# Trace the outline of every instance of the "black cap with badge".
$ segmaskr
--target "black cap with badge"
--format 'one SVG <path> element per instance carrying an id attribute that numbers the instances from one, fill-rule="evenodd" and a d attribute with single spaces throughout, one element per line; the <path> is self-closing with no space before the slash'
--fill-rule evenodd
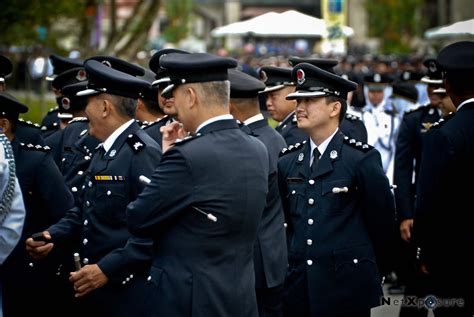
<path id="1" fill-rule="evenodd" d="M 265 90 L 261 91 L 261 93 L 266 93 L 278 90 L 284 87 L 289 86 L 295 86 L 294 82 L 292 81 L 291 72 L 292 72 L 291 68 L 287 68 L 271 66 L 264 66 L 259 70 L 260 79 L 264 82 L 266 86 Z"/>
<path id="2" fill-rule="evenodd" d="M 87 89 L 87 80 L 82 82 L 74 83 L 62 87 L 61 92 L 62 96 L 58 97 L 58 105 L 60 114 L 68 113 L 72 113 L 78 111 L 84 110 L 87 104 L 87 96 L 77 96 L 76 94 L 80 91 Z"/>
<path id="3" fill-rule="evenodd" d="M 160 67 L 165 69 L 169 74 L 170 80 L 170 84 L 163 90 L 162 95 L 166 97 L 171 96 L 172 90 L 182 84 L 218 81 L 223 81 L 228 80 L 228 69 L 234 68 L 238 65 L 235 59 L 217 56 L 205 53 L 193 53 L 189 54 L 171 53 L 161 57 L 159 61 Z"/>
<path id="4" fill-rule="evenodd" d="M 439 66 L 441 71 L 450 72 L 472 72 L 474 69 L 474 41 L 460 41 L 447 46 L 441 50 L 437 57 L 437 62 Z"/>
<path id="5" fill-rule="evenodd" d="M 149 83 L 126 73 L 116 70 L 96 60 L 91 59 L 85 62 L 85 69 L 87 73 L 88 79 L 87 89 L 78 92 L 76 96 L 81 96 L 94 95 L 104 93 L 135 99 L 139 97 L 143 96 L 143 87 L 149 85 Z"/>
<path id="6" fill-rule="evenodd" d="M 18 100 L 10 94 L 6 92 L 0 92 L 0 116 L 17 121 L 20 113 L 25 113 L 28 111 L 28 107 L 23 104 Z"/>
<path id="7" fill-rule="evenodd" d="M 50 76 L 46 77 L 46 80 L 50 81 L 54 80 L 55 77 L 64 72 L 70 69 L 79 67 L 83 67 L 83 61 L 81 60 L 72 59 L 64 57 L 55 54 L 51 54 L 49 58 L 53 67 L 53 74 Z"/>
<path id="8" fill-rule="evenodd" d="M 343 78 L 333 73 L 326 71 L 311 64 L 305 63 L 301 63 L 294 67 L 292 73 L 292 78 L 297 83 L 295 92 L 288 95 L 286 99 L 291 100 L 300 98 L 330 96 L 335 96 L 343 99 L 347 99 L 347 93 L 356 89 L 358 85 L 354 82 Z"/>
<path id="9" fill-rule="evenodd" d="M 427 72 L 425 76 L 421 78 L 421 82 L 431 85 L 441 86 L 443 84 L 442 75 L 435 58 L 427 58 L 423 63 L 423 65 L 427 68 Z"/>
<path id="10" fill-rule="evenodd" d="M 230 93 L 230 98 L 255 98 L 258 96 L 259 92 L 265 89 L 263 82 L 239 70 L 235 69 L 230 69 L 228 72 L 229 79 L 231 84 Z"/>
<path id="11" fill-rule="evenodd" d="M 5 78 L 12 72 L 13 68 L 13 66 L 10 60 L 6 57 L 0 54 L 0 84 L 5 82 Z"/>
<path id="12" fill-rule="evenodd" d="M 87 59 L 84 63 L 90 61 L 88 60 L 93 60 L 98 61 L 109 67 L 132 76 L 145 76 L 145 69 L 140 66 L 136 65 L 115 57 L 111 56 L 102 56 L 94 56 Z"/>
<path id="13" fill-rule="evenodd" d="M 390 82 L 390 78 L 386 75 L 381 73 L 375 73 L 364 76 L 364 83 L 368 88 L 369 90 L 380 91 L 384 90 Z"/>
<path id="14" fill-rule="evenodd" d="M 396 81 L 392 86 L 392 95 L 389 97 L 393 98 L 398 97 L 409 101 L 413 103 L 416 103 L 418 99 L 418 91 L 414 85 L 408 82 L 400 81 Z"/>
<path id="15" fill-rule="evenodd" d="M 85 70 L 84 67 L 76 67 L 78 68 L 73 68 L 66 71 L 56 76 L 52 82 L 52 87 L 60 91 L 64 86 L 69 85 L 80 82 L 86 81 L 87 79 L 87 75 Z"/>
<path id="16" fill-rule="evenodd" d="M 167 48 L 168 49 L 163 49 L 155 53 L 152 57 L 149 62 L 149 68 L 156 74 L 155 78 L 156 80 L 152 82 L 152 86 L 165 86 L 169 84 L 170 80 L 169 76 L 168 71 L 160 66 L 159 62 L 162 57 L 168 54 L 174 53 L 185 54 L 190 54 L 187 52 L 179 49 Z"/>

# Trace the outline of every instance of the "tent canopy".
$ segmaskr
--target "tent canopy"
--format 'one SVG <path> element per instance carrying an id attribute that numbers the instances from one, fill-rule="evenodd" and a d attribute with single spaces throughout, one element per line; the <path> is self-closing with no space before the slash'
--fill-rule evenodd
<path id="1" fill-rule="evenodd" d="M 211 35 L 215 37 L 220 37 L 230 35 L 238 35 L 242 36 L 249 35 L 257 37 L 328 37 L 329 33 L 327 25 L 325 21 L 299 12 L 294 10 L 290 10 L 282 13 L 269 12 L 245 21 L 236 22 L 224 26 L 218 27 L 211 31 Z M 346 26 L 342 26 L 342 34 L 347 37 L 351 36 L 355 33 L 352 28 Z"/>
<path id="2" fill-rule="evenodd" d="M 425 38 L 430 39 L 445 38 L 463 36 L 474 36 L 474 19 L 469 20 L 457 22 L 453 24 L 430 29 L 424 33 Z"/>

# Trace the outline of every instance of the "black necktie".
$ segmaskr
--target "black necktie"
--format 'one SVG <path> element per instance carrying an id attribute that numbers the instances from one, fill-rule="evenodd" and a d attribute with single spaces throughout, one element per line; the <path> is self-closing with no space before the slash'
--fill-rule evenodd
<path id="1" fill-rule="evenodd" d="M 311 171 L 312 173 L 315 172 L 318 164 L 320 155 L 321 155 L 317 147 L 315 147 L 313 151 L 313 158 L 311 166 Z"/>

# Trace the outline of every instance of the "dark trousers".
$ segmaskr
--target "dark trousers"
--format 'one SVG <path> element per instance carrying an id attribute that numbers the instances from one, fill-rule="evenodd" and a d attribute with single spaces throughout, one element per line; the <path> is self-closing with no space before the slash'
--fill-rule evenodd
<path id="1" fill-rule="evenodd" d="M 282 300 L 283 285 L 280 285 L 272 288 L 257 288 L 256 291 L 257 303 L 258 307 L 259 317 L 283 317 Z"/>

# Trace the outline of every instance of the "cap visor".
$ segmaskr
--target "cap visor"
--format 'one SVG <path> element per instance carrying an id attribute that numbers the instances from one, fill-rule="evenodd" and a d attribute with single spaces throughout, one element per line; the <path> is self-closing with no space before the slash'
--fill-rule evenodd
<path id="1" fill-rule="evenodd" d="M 282 85 L 279 85 L 267 87 L 262 91 L 259 92 L 259 94 L 263 94 L 274 91 L 281 89 L 286 86 L 288 85 L 280 84 Z"/>
<path id="2" fill-rule="evenodd" d="M 439 88 L 434 90 L 433 89 L 433 93 L 442 94 L 446 94 L 446 89 L 444 88 Z"/>
<path id="3" fill-rule="evenodd" d="M 161 84 L 164 83 L 168 83 L 170 82 L 170 78 L 168 77 L 163 77 L 165 78 L 161 78 L 156 80 L 152 82 L 152 86 L 156 87 L 156 86 Z"/>
<path id="4" fill-rule="evenodd" d="M 324 92 L 318 91 L 297 91 L 293 93 L 288 94 L 286 98 L 288 100 L 292 100 L 300 98 L 317 97 L 327 96 L 328 94 Z"/>
<path id="5" fill-rule="evenodd" d="M 87 96 L 96 94 L 100 94 L 102 92 L 92 89 L 86 89 L 81 91 L 80 91 L 76 93 L 76 96 Z"/>
<path id="6" fill-rule="evenodd" d="M 172 92 L 175 87 L 175 84 L 170 84 L 165 88 L 164 88 L 161 94 L 161 96 L 165 98 L 169 98 L 173 97 Z"/>
<path id="7" fill-rule="evenodd" d="M 431 79 L 431 78 L 424 76 L 426 77 L 423 77 L 420 81 L 424 83 L 431 84 L 443 84 L 443 80 L 441 79 Z"/>
<path id="8" fill-rule="evenodd" d="M 49 81 L 53 81 L 54 80 L 56 76 L 48 76 L 44 78 L 46 79 L 45 80 Z"/>
<path id="9" fill-rule="evenodd" d="M 367 84 L 368 90 L 375 91 L 382 91 L 389 85 L 368 85 Z"/>

